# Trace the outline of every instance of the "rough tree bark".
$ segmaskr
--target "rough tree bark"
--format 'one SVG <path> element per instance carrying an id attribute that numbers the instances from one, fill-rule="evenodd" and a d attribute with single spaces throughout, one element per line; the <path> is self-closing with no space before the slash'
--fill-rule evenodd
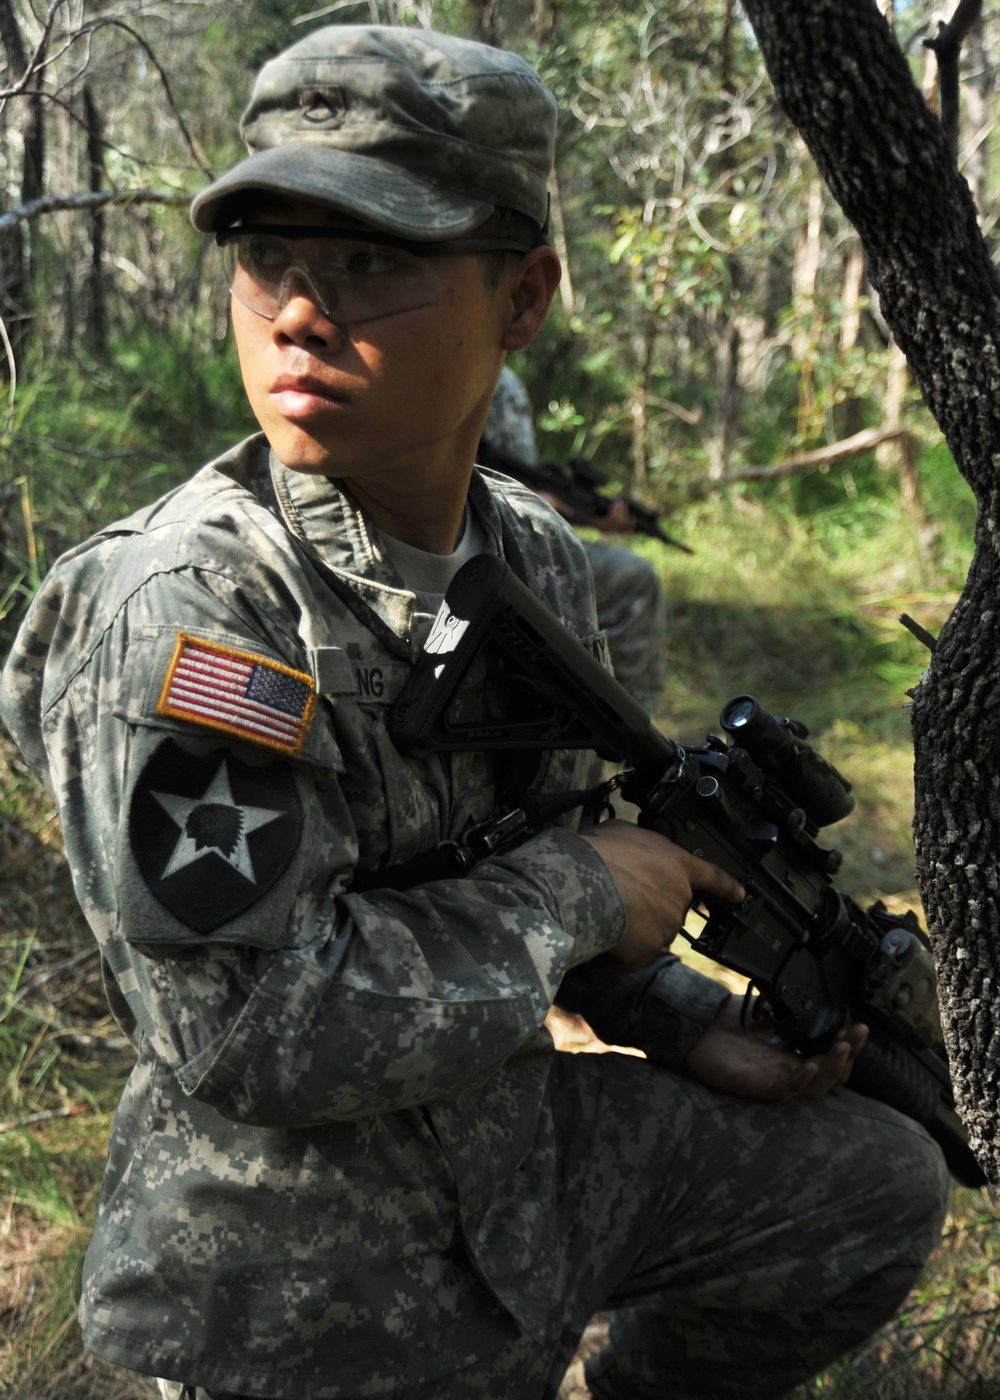
<path id="1" fill-rule="evenodd" d="M 103 268 L 105 241 L 105 206 L 99 205 L 94 209 L 91 219 L 91 256 L 89 276 L 90 300 L 87 333 L 93 350 L 99 361 L 103 362 L 108 351 L 106 291 Z M 104 151 L 102 118 L 90 84 L 86 82 L 83 87 L 84 118 L 87 136 L 87 161 L 91 193 L 100 193 L 104 184 Z"/>
<path id="2" fill-rule="evenodd" d="M 930 664 L 914 694 L 912 721 L 915 750 L 917 875 L 939 971 L 948 1045 L 959 1102 L 977 1154 L 995 1190 L 1000 1186 L 1000 893 L 997 880 L 1000 843 L 1000 498 L 1000 281 L 980 234 L 974 200 L 949 151 L 943 129 L 912 82 L 906 62 L 873 0 L 744 0 L 745 10 L 756 33 L 779 101 L 805 139 L 830 189 L 861 236 L 884 314 L 978 504 L 975 554 L 961 599 L 942 630 Z"/>
<path id="3" fill-rule="evenodd" d="M 30 246 L 19 229 L 0 238 L 0 310 L 6 323 L 15 367 L 19 370 L 32 312 L 32 295 Z M 37 88 L 17 95 L 23 108 L 21 130 L 23 149 L 21 173 L 21 203 L 28 203 L 39 197 L 42 191 L 45 148 L 45 136 L 41 93 Z M 10 0 L 0 0 L 0 40 L 6 60 L 8 74 L 15 85 L 30 81 L 29 64 L 39 63 L 44 55 L 40 51 L 30 57 L 17 15 Z"/>

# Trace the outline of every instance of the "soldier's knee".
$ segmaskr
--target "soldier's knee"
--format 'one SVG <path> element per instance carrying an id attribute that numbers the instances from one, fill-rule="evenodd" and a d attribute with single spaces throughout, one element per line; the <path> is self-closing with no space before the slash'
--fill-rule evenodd
<path id="1" fill-rule="evenodd" d="M 658 573 L 655 568 L 647 559 L 640 557 L 635 557 L 636 567 L 633 580 L 645 596 L 658 599 L 661 593 L 661 587 Z"/>
<path id="2" fill-rule="evenodd" d="M 891 1259 L 904 1269 L 920 1270 L 939 1239 L 950 1197 L 950 1178 L 942 1151 L 924 1130 L 908 1119 L 889 1111 L 890 1115 L 865 1146 L 865 1179 L 861 1184 L 867 1207 L 865 1214 L 869 1230 L 880 1241 L 880 1251 L 888 1264 Z"/>

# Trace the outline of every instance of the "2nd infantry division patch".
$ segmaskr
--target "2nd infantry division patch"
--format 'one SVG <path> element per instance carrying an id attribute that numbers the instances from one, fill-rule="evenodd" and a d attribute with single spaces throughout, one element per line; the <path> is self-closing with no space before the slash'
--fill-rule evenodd
<path id="1" fill-rule="evenodd" d="M 156 710 L 160 714 L 183 719 L 289 754 L 297 754 L 303 746 L 315 703 L 313 677 L 254 654 L 212 643 L 182 632 L 177 634 L 177 642 Z"/>
<path id="2" fill-rule="evenodd" d="M 158 902 L 186 926 L 202 933 L 212 932 L 255 904 L 287 868 L 302 836 L 302 812 L 290 765 L 279 760 L 259 766 L 248 765 L 223 748 L 195 756 L 170 739 L 164 741 L 144 768 L 134 793 L 129 815 L 129 838 L 144 881 Z"/>

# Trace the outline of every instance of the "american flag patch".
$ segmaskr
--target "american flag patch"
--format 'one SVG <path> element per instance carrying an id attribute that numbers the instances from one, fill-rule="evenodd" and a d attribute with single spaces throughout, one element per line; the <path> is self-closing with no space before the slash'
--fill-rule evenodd
<path id="1" fill-rule="evenodd" d="M 310 676 L 266 659 L 180 633 L 156 711 L 161 714 L 188 720 L 292 755 L 299 752 L 306 737 L 315 702 L 314 683 Z"/>

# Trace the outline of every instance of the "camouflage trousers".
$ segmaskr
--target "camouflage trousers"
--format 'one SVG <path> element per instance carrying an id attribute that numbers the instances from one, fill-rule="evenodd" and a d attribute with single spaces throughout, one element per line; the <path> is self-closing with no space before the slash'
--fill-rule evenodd
<path id="1" fill-rule="evenodd" d="M 665 683 L 665 609 L 661 586 L 655 569 L 648 561 L 622 547 L 590 541 L 584 545 L 594 578 L 599 626 L 606 632 L 615 676 L 634 698 L 650 710 L 655 707 Z"/>
<path id="2" fill-rule="evenodd" d="M 590 1316 L 611 1310 L 610 1345 L 588 1362 L 587 1377 L 593 1400 L 774 1400 L 862 1342 L 901 1305 L 940 1235 L 949 1185 L 941 1154 L 921 1128 L 881 1105 L 842 1089 L 810 1104 L 766 1104 L 720 1094 L 636 1058 L 613 1054 L 557 1055 L 553 1087 L 560 1141 L 562 1251 L 552 1330 L 543 1345 L 522 1334 L 488 1361 L 424 1384 L 379 1381 L 355 1394 L 404 1400 L 553 1400 Z M 179 1400 L 180 1386 L 164 1393 Z"/>

